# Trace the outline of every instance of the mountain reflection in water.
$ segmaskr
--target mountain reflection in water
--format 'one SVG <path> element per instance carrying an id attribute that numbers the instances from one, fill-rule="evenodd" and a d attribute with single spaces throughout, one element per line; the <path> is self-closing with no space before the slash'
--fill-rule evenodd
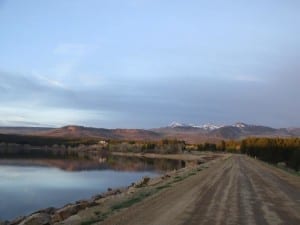
<path id="1" fill-rule="evenodd" d="M 72 202 L 82 199 L 87 199 L 94 195 L 105 191 L 109 188 L 125 187 L 145 176 L 154 177 L 160 175 L 162 171 L 178 169 L 183 165 L 181 161 L 161 159 L 151 159 L 131 157 L 115 156 L 96 157 L 91 160 L 85 159 L 40 159 L 36 158 L 32 159 L 28 158 L 24 159 L 0 159 L 0 220 L 12 219 L 18 216 L 26 215 L 43 208 L 52 207 L 61 207 L 66 204 Z"/>
<path id="2" fill-rule="evenodd" d="M 67 171 L 97 170 L 102 170 L 131 171 L 154 171 L 159 172 L 168 171 L 181 168 L 185 166 L 185 162 L 184 161 L 168 159 L 159 159 L 136 157 L 118 156 L 110 155 L 108 156 L 90 159 L 43 159 L 36 159 L 38 158 L 30 159 L 0 159 L 0 165 L 28 166 L 51 167 L 59 168 L 59 169 Z"/>

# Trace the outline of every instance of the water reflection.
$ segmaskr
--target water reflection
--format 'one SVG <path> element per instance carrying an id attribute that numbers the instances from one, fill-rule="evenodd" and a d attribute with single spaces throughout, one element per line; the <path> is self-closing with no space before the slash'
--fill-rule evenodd
<path id="1" fill-rule="evenodd" d="M 159 175 L 161 171 L 177 169 L 182 167 L 182 162 L 174 160 L 137 158 L 131 157 L 109 156 L 103 156 L 92 160 L 82 159 L 78 160 L 70 159 L 0 159 L 0 220 L 11 219 L 17 216 L 25 215 L 42 208 L 52 207 L 59 207 L 70 202 L 91 197 L 93 195 L 107 190 L 107 188 L 115 188 L 123 186 L 127 186 L 145 176 L 153 177 Z"/>
<path id="2" fill-rule="evenodd" d="M 109 169 L 113 170 L 132 171 L 153 171 L 160 172 L 172 170 L 181 168 L 185 166 L 185 162 L 183 161 L 167 159 L 153 159 L 141 157 L 133 157 L 119 156 L 109 155 L 107 156 L 102 156 L 91 159 L 44 159 L 46 158 L 38 159 L 37 158 L 31 159 L 0 159 L 0 165 L 9 165 L 29 167 L 31 166 L 48 167 L 53 167 L 58 168 L 62 170 L 69 171 L 96 170 L 105 170 Z"/>

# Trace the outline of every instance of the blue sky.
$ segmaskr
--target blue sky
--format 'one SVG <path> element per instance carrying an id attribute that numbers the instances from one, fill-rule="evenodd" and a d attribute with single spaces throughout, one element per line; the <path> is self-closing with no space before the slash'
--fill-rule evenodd
<path id="1" fill-rule="evenodd" d="M 110 127 L 147 128 L 163 126 L 173 121 L 199 124 L 209 122 L 220 124 L 229 124 L 237 121 L 281 127 L 300 126 L 300 105 L 298 99 L 300 95 L 300 28 L 300 2 L 295 0 L 212 1 L 148 0 L 63 0 L 40 1 L 36 0 L 0 0 L 0 126 L 61 126 L 69 124 L 75 124 L 99 127 Z"/>

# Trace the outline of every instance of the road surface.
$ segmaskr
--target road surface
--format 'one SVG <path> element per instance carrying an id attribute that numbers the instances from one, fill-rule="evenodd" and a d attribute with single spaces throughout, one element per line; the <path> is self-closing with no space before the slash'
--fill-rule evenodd
<path id="1" fill-rule="evenodd" d="M 99 224 L 110 225 L 221 225 L 248 225 L 252 224 L 267 225 L 300 225 L 300 177 L 292 175 L 245 156 L 238 155 L 234 155 L 225 161 L 219 162 L 189 178 L 164 191 L 130 207 L 110 217 Z"/>

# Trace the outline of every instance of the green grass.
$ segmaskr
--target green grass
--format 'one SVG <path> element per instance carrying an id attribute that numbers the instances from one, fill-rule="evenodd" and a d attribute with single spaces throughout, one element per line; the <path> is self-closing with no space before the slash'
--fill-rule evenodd
<path id="1" fill-rule="evenodd" d="M 91 225 L 95 223 L 100 222 L 107 218 L 110 213 L 111 213 L 110 211 L 105 213 L 101 214 L 101 212 L 97 211 L 98 212 L 94 212 L 97 216 L 97 218 L 93 218 L 89 220 L 82 222 L 81 221 L 81 225 Z"/>
<path id="2" fill-rule="evenodd" d="M 285 171 L 291 174 L 298 176 L 300 176 L 300 170 L 298 171 L 294 170 L 290 168 L 277 165 L 271 164 L 271 165 L 275 166 L 275 167 Z"/>
<path id="3" fill-rule="evenodd" d="M 171 187 L 171 185 L 169 184 L 167 184 L 162 186 L 156 187 L 156 190 L 163 190 L 163 189 Z"/>
<path id="4" fill-rule="evenodd" d="M 172 183 L 180 182 L 181 181 L 185 179 L 185 177 L 175 177 Z"/>
<path id="5" fill-rule="evenodd" d="M 98 216 L 101 215 L 101 212 L 97 211 L 95 211 L 94 214 Z"/>
<path id="6" fill-rule="evenodd" d="M 191 176 L 196 175 L 196 172 L 190 172 L 187 177 Z"/>
<path id="7" fill-rule="evenodd" d="M 188 174 L 184 176 L 178 176 L 174 177 L 174 179 L 172 183 L 180 182 L 181 181 L 189 177 L 197 174 L 197 173 L 193 171 L 194 172 L 191 172 Z"/>
<path id="8" fill-rule="evenodd" d="M 153 193 L 151 192 L 145 192 L 141 193 L 137 196 L 129 199 L 120 203 L 117 204 L 111 207 L 113 208 L 110 209 L 115 210 L 119 210 L 125 208 L 127 208 L 141 201 L 145 198 L 151 195 Z"/>
<path id="9" fill-rule="evenodd" d="M 171 187 L 173 183 L 179 182 L 191 176 L 196 175 L 198 170 L 199 171 L 201 171 L 201 168 L 196 171 L 192 171 L 185 175 L 181 176 L 175 176 L 173 180 L 174 181 L 172 181 L 161 186 L 156 187 L 154 190 L 149 191 L 140 193 L 135 196 L 124 201 L 119 203 L 117 203 L 111 207 L 111 209 L 107 212 L 102 214 L 102 213 L 98 211 L 94 212 L 97 217 L 83 222 L 82 221 L 81 225 L 91 225 L 95 223 L 100 222 L 107 218 L 113 211 L 122 209 L 127 208 L 139 202 L 153 194 L 154 194 L 164 189 Z"/>
<path id="10" fill-rule="evenodd" d="M 292 169 L 288 167 L 282 166 L 275 164 L 263 161 L 259 159 L 255 159 L 257 160 L 264 163 L 265 164 L 269 166 L 277 168 L 284 171 L 288 173 L 296 176 L 300 176 L 300 171 L 297 171 Z"/>
<path id="11" fill-rule="evenodd" d="M 87 221 L 81 222 L 81 225 L 90 225 L 95 223 L 98 222 L 103 221 L 99 219 L 92 219 Z"/>
<path id="12" fill-rule="evenodd" d="M 292 169 L 288 167 L 282 166 L 272 163 L 264 161 L 258 158 L 254 158 L 249 156 L 246 157 L 250 157 L 248 158 L 258 161 L 266 165 L 267 166 L 271 167 L 275 167 L 276 168 L 284 171 L 292 175 L 299 176 L 300 176 L 300 170 L 298 171 Z"/>

